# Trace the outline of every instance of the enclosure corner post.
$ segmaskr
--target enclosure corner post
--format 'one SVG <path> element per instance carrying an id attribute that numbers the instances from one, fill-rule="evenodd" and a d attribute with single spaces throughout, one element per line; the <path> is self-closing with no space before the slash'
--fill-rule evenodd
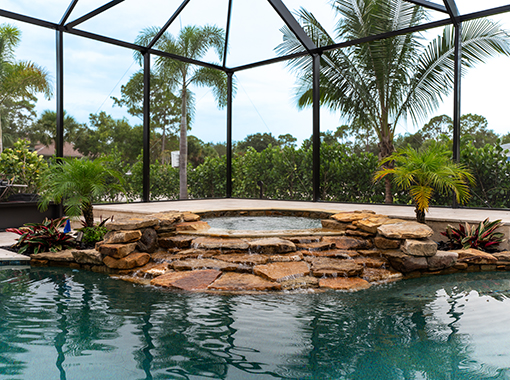
<path id="1" fill-rule="evenodd" d="M 143 185 L 142 202 L 150 202 L 150 56 L 149 52 L 144 52 L 144 86 L 143 109 Z"/>
<path id="2" fill-rule="evenodd" d="M 453 122 L 453 159 L 456 163 L 460 162 L 460 130 L 461 108 L 461 89 L 462 51 L 461 38 L 462 24 L 458 22 L 455 26 L 455 33 L 454 72 L 454 99 Z M 458 203 L 454 195 L 452 203 L 453 208 L 458 208 Z"/>
<path id="3" fill-rule="evenodd" d="M 315 53 L 312 57 L 313 61 L 313 146 L 313 201 L 315 202 L 320 200 L 320 144 L 321 146 L 320 137 L 320 55 Z"/>
<path id="4" fill-rule="evenodd" d="M 63 30 L 57 30 L 56 33 L 56 124 L 55 147 L 55 154 L 57 158 L 63 158 L 64 132 L 64 98 L 63 94 L 64 90 L 64 67 L 63 44 Z"/>
<path id="5" fill-rule="evenodd" d="M 228 83 L 227 94 L 227 130 L 226 153 L 226 157 L 227 161 L 226 166 L 226 198 L 232 198 L 232 110 L 233 72 L 227 72 Z"/>

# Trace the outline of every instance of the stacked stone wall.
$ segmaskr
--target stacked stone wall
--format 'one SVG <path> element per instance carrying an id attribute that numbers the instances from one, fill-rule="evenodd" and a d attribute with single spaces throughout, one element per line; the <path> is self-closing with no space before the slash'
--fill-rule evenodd
<path id="1" fill-rule="evenodd" d="M 94 250 L 70 250 L 57 253 L 42 253 L 32 256 L 32 265 L 64 266 L 115 275 L 127 280 L 157 286 L 194 291 L 245 291 L 315 289 L 361 290 L 377 283 L 419 276 L 469 271 L 510 270 L 510 251 L 490 254 L 476 250 L 438 251 L 436 242 L 430 239 L 433 234 L 432 229 L 424 224 L 392 218 L 365 210 L 332 214 L 320 212 L 292 212 L 293 216 L 321 217 L 323 229 L 308 236 L 288 234 L 277 237 L 229 237 L 225 235 L 207 236 L 208 225 L 198 214 L 170 212 L 138 217 L 129 217 L 107 224 L 109 231 Z M 206 217 L 219 216 L 248 215 L 247 211 L 205 213 Z M 270 211 L 256 211 L 248 214 L 269 216 L 290 215 L 290 212 Z"/>

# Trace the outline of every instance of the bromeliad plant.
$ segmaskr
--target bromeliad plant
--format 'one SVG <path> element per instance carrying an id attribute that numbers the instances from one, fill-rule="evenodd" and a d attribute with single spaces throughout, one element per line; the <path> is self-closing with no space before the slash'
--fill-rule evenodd
<path id="1" fill-rule="evenodd" d="M 463 249 L 473 248 L 485 251 L 490 251 L 495 249 L 497 245 L 505 241 L 504 234 L 500 232 L 496 232 L 496 229 L 502 225 L 501 219 L 491 222 L 487 219 L 479 223 L 477 227 L 471 226 L 467 223 L 463 225 L 459 223 L 459 228 L 455 228 L 449 225 L 446 231 L 440 233 L 444 236 L 448 237 L 451 250 L 452 249 L 464 248 Z"/>
<path id="2" fill-rule="evenodd" d="M 13 247 L 18 249 L 18 253 L 23 254 L 38 253 L 48 251 L 54 252 L 74 247 L 73 237 L 68 233 L 62 232 L 64 226 L 69 218 L 49 219 L 46 218 L 42 223 L 29 223 L 20 228 L 9 228 L 5 230 L 8 232 L 12 232 L 21 235 L 17 242 Z"/>

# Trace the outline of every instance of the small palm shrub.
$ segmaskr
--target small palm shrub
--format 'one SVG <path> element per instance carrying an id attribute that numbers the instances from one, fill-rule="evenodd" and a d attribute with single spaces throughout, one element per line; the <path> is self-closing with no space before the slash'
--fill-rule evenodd
<path id="1" fill-rule="evenodd" d="M 81 240 L 81 246 L 89 247 L 93 247 L 98 242 L 103 240 L 105 235 L 108 231 L 105 225 L 108 220 L 113 220 L 113 216 L 102 220 L 91 227 L 87 226 L 85 222 L 82 222 L 83 227 L 77 230 L 83 233 Z"/>
<path id="2" fill-rule="evenodd" d="M 29 223 L 20 228 L 9 228 L 5 231 L 21 235 L 17 242 L 12 248 L 18 248 L 18 253 L 23 254 L 38 253 L 48 251 L 54 252 L 74 247 L 73 237 L 68 233 L 61 232 L 68 218 L 50 219 L 46 218 L 42 223 Z"/>
<path id="3" fill-rule="evenodd" d="M 491 222 L 487 219 L 480 223 L 475 227 L 471 227 L 467 222 L 463 225 L 459 223 L 459 228 L 455 228 L 449 225 L 446 231 L 440 233 L 444 236 L 448 237 L 451 250 L 452 249 L 464 249 L 473 248 L 485 251 L 495 250 L 497 245 L 498 245 L 504 241 L 504 234 L 500 232 L 496 232 L 496 229 L 502 225 L 501 219 Z"/>

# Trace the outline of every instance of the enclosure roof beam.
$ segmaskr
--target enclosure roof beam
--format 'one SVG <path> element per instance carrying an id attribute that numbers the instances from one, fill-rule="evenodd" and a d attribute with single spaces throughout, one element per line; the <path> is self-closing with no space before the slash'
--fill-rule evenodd
<path id="1" fill-rule="evenodd" d="M 113 0 L 108 3 L 85 15 L 65 25 L 68 26 L 66 27 L 72 28 L 76 26 L 81 23 L 82 23 L 115 6 L 124 1 L 125 0 Z"/>
<path id="2" fill-rule="evenodd" d="M 439 11 L 444 13 L 448 13 L 448 12 L 445 6 L 438 4 L 425 0 L 406 0 L 407 2 L 415 4 L 432 10 Z"/>
<path id="3" fill-rule="evenodd" d="M 34 25 L 52 29 L 57 30 L 61 27 L 57 24 L 43 20 L 24 15 L 12 12 L 0 8 L 0 16 L 27 23 Z"/>
<path id="4" fill-rule="evenodd" d="M 174 21 L 190 1 L 191 0 L 184 0 L 179 7 L 174 13 L 164 26 L 163 26 L 157 34 L 147 46 L 148 49 L 152 49 L 153 47 Z"/>
<path id="5" fill-rule="evenodd" d="M 77 4 L 79 0 L 73 0 L 66 11 L 61 20 L 59 24 L 62 26 L 64 25 L 67 20 L 70 16 L 73 10 Z"/>
<path id="6" fill-rule="evenodd" d="M 450 17 L 451 18 L 454 25 L 458 25 L 460 22 L 460 15 L 459 11 L 455 2 L 455 0 L 443 0 L 444 3 Z"/>
<path id="7" fill-rule="evenodd" d="M 318 47 L 315 44 L 303 29 L 281 0 L 268 0 L 268 1 L 279 15 L 292 32 L 293 32 L 301 43 L 310 54 Z"/>
<path id="8" fill-rule="evenodd" d="M 223 55 L 223 63 L 222 65 L 225 69 L 226 65 L 226 61 L 228 50 L 228 46 L 230 30 L 232 7 L 233 0 L 229 0 L 227 18 L 226 31 L 224 48 Z"/>

